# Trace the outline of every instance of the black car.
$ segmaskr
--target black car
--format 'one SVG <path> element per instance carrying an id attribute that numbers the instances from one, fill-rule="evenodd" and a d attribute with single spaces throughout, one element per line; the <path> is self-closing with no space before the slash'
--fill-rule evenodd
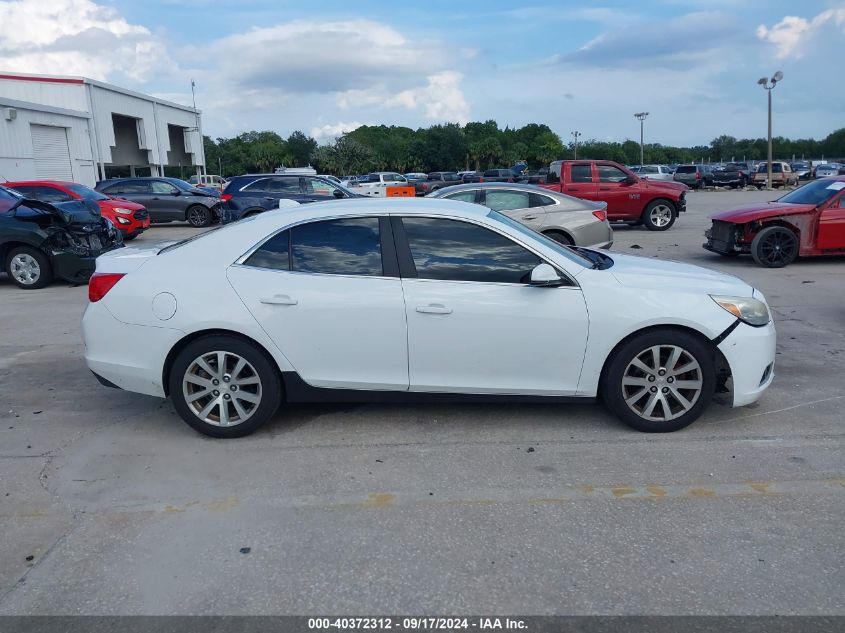
<path id="1" fill-rule="evenodd" d="M 739 162 L 732 162 L 713 170 L 711 176 L 713 185 L 720 186 L 727 186 L 733 188 L 739 187 L 743 188 L 749 184 L 750 178 L 749 179 L 750 169 L 747 163 Z"/>
<path id="2" fill-rule="evenodd" d="M 96 256 L 123 245 L 122 237 L 112 223 L 102 217 L 98 206 L 93 202 L 82 200 L 52 204 L 26 198 L 12 190 L 0 186 L 0 259 L 3 263 L 3 270 L 18 287 L 25 289 L 43 288 L 57 277 L 73 283 L 86 283 L 94 271 Z"/>
<path id="3" fill-rule="evenodd" d="M 312 176 L 273 174 L 254 174 L 232 177 L 223 193 L 222 223 L 228 223 L 266 211 L 279 208 L 280 200 L 292 200 L 300 204 L 336 199 L 355 198 L 363 197 L 339 185 L 319 176 Z"/>
<path id="4" fill-rule="evenodd" d="M 158 177 L 135 177 L 112 179 L 98 182 L 95 189 L 114 198 L 130 200 L 145 206 L 153 223 L 159 223 L 177 221 L 186 221 L 194 227 L 205 227 L 219 220 L 221 199 L 205 191 L 198 189 L 187 182 L 176 178 Z"/>
<path id="5" fill-rule="evenodd" d="M 512 183 L 520 180 L 519 176 L 511 169 L 488 169 L 483 174 L 483 182 L 507 182 Z"/>

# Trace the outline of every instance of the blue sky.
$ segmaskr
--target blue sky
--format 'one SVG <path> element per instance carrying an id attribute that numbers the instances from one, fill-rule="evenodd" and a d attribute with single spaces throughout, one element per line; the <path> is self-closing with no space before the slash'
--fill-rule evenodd
<path id="1" fill-rule="evenodd" d="M 781 69 L 786 78 L 775 90 L 775 133 L 795 137 L 820 137 L 845 124 L 845 84 L 837 74 L 845 47 L 845 1 L 717 0 L 656 0 L 652 2 L 441 2 L 409 3 L 261 0 L 213 3 L 197 0 L 50 0 L 0 0 L 0 22 L 22 26 L 0 33 L 0 70 L 86 75 L 190 104 L 190 78 L 197 81 L 197 105 L 203 110 L 205 132 L 213 136 L 231 136 L 250 129 L 271 129 L 285 135 L 298 128 L 323 140 L 361 124 L 392 124 L 418 127 L 440 122 L 495 119 L 502 125 L 518 126 L 531 122 L 547 123 L 568 142 L 571 130 L 580 130 L 584 138 L 619 140 L 638 137 L 639 127 L 632 113 L 647 110 L 646 140 L 671 144 L 705 144 L 719 134 L 764 136 L 766 96 L 755 80 Z"/>

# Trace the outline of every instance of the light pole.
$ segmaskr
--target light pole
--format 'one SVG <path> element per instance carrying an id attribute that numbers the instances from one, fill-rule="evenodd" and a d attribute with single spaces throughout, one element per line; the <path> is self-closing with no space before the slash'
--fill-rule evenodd
<path id="1" fill-rule="evenodd" d="M 577 160 L 577 159 L 578 137 L 582 134 L 578 131 L 577 131 L 570 132 L 574 139 L 574 159 Z"/>
<path id="2" fill-rule="evenodd" d="M 784 74 L 780 71 L 777 71 L 770 80 L 765 77 L 760 78 L 757 83 L 763 87 L 767 91 L 768 99 L 768 140 L 767 163 L 767 189 L 772 190 L 772 95 L 772 91 L 776 84 L 782 80 Z"/>
<path id="3" fill-rule="evenodd" d="M 641 129 L 640 152 L 640 166 L 643 166 L 644 160 L 643 156 L 644 156 L 643 130 L 644 122 L 645 118 L 649 115 L 649 112 L 641 112 L 633 114 L 640 122 Z"/>

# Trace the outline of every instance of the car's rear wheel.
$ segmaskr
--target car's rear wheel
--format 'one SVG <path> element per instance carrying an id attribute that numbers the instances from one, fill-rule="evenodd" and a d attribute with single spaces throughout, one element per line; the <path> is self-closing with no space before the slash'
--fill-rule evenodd
<path id="1" fill-rule="evenodd" d="M 674 224 L 676 217 L 675 207 L 670 201 L 659 199 L 649 203 L 642 215 L 642 220 L 647 229 L 653 231 L 663 231 L 667 230 Z"/>
<path id="2" fill-rule="evenodd" d="M 49 260 L 46 254 L 35 248 L 27 246 L 21 246 L 11 250 L 7 256 L 5 270 L 14 284 L 23 289 L 38 289 L 46 287 L 52 281 L 53 275 Z"/>
<path id="3" fill-rule="evenodd" d="M 187 345 L 177 356 L 170 370 L 169 389 L 176 410 L 185 422 L 200 433 L 217 438 L 232 438 L 249 435 L 274 415 L 281 401 L 281 384 L 277 370 L 265 354 L 250 343 L 233 337 L 214 335 L 200 338 Z"/>
<path id="4" fill-rule="evenodd" d="M 646 432 L 670 432 L 684 428 L 696 420 L 708 405 L 713 395 L 715 383 L 715 370 L 712 350 L 703 342 L 693 335 L 682 331 L 668 329 L 652 331 L 633 338 L 618 349 L 610 360 L 602 384 L 602 396 L 608 408 L 630 427 Z"/>
<path id="5" fill-rule="evenodd" d="M 799 243 L 797 235 L 792 231 L 784 227 L 778 226 L 771 226 L 763 229 L 754 237 L 751 247 L 751 253 L 756 263 L 764 267 L 775 268 L 783 267 L 791 263 L 797 258 L 799 250 Z"/>
<path id="6" fill-rule="evenodd" d="M 202 228 L 210 225 L 212 218 L 212 214 L 209 208 L 202 205 L 193 205 L 186 210 L 186 219 L 190 225 L 196 228 Z"/>

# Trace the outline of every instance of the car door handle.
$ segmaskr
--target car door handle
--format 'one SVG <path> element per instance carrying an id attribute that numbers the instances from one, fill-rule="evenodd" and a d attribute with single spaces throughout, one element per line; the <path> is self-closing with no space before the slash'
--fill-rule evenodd
<path id="1" fill-rule="evenodd" d="M 528 216 L 523 216 L 522 220 L 533 220 L 537 219 L 538 216 L 534 215 L 526 215 Z"/>
<path id="2" fill-rule="evenodd" d="M 437 314 L 452 314 L 452 309 L 445 306 L 441 304 L 430 304 L 426 306 L 417 306 L 416 311 L 420 313 Z"/>
<path id="3" fill-rule="evenodd" d="M 297 305 L 298 301 L 294 299 L 287 295 L 282 294 L 278 294 L 271 297 L 260 298 L 260 303 L 270 305 Z"/>
<path id="4" fill-rule="evenodd" d="M 267 196 L 267 197 L 262 198 L 266 201 L 275 201 L 276 199 L 272 197 Z"/>

